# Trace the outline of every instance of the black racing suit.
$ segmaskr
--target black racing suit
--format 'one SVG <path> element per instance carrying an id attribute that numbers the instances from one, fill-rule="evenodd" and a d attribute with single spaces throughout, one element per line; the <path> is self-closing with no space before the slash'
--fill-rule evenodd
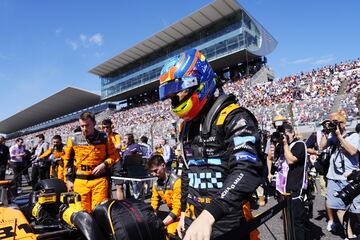
<path id="1" fill-rule="evenodd" d="M 211 239 L 235 229 L 240 228 L 241 224 L 246 221 L 243 209 L 243 205 L 249 200 L 261 182 L 262 165 L 260 159 L 260 146 L 257 122 L 253 115 L 247 110 L 234 105 L 235 98 L 222 95 L 212 106 L 211 110 L 201 114 L 208 116 L 185 124 L 182 131 L 180 137 L 183 144 L 185 157 L 189 167 L 182 175 L 182 211 L 185 212 L 185 229 L 187 229 L 196 217 L 205 209 L 212 214 L 215 220 L 212 230 Z M 204 136 L 202 129 L 210 112 L 214 109 L 220 98 L 225 98 L 233 100 L 221 102 L 211 122 L 208 133 Z M 222 124 L 218 119 L 223 118 Z"/>

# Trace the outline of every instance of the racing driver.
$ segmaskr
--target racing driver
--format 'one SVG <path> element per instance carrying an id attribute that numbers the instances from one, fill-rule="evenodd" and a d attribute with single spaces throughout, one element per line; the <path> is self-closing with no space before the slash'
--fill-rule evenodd
<path id="1" fill-rule="evenodd" d="M 159 92 L 160 100 L 171 98 L 172 112 L 185 121 L 179 132 L 188 169 L 182 175 L 181 217 L 177 228 L 179 236 L 186 240 L 197 240 L 212 239 L 240 228 L 242 224 L 252 217 L 248 201 L 261 182 L 261 171 L 259 132 L 257 121 L 251 112 L 236 104 L 236 97 L 224 94 L 218 82 L 217 77 L 203 54 L 195 49 L 191 49 L 172 58 L 164 65 L 161 71 Z M 258 231 L 254 230 L 242 239 L 258 239 Z M 237 240 L 240 236 L 234 235 L 228 238 Z"/>

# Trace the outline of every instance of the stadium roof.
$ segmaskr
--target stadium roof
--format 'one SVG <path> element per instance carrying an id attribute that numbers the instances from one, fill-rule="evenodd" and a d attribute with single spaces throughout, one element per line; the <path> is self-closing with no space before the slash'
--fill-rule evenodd
<path id="1" fill-rule="evenodd" d="M 71 87 L 67 87 L 51 96 L 31 106 L 0 122 L 0 132 L 7 134 L 12 133 L 17 131 L 37 124 L 52 119 L 92 106 L 100 102 L 100 96 L 96 94 L 79 89 Z"/>
<path id="2" fill-rule="evenodd" d="M 194 32 L 231 14 L 243 9 L 236 0 L 217 0 L 213 2 L 195 12 L 147 39 L 124 51 L 107 61 L 97 66 L 90 70 L 90 73 L 100 76 L 104 76 L 126 65 L 150 54 L 162 48 L 163 47 L 181 39 L 186 36 Z"/>

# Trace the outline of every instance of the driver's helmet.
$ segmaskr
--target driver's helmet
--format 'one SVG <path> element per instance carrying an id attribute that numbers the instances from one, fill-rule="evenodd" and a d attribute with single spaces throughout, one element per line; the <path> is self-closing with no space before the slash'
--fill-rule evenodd
<path id="1" fill-rule="evenodd" d="M 189 121 L 196 118 L 205 105 L 213 96 L 216 89 L 216 75 L 207 61 L 204 55 L 199 51 L 195 49 L 191 49 L 176 56 L 171 58 L 163 67 L 161 71 L 159 92 L 160 100 L 171 98 L 172 110 L 177 116 L 187 121 Z M 184 91 L 185 96 L 181 101 L 177 93 Z"/>

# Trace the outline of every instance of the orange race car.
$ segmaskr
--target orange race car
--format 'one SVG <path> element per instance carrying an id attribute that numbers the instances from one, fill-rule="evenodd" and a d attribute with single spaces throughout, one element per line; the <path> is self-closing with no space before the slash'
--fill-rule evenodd
<path id="1" fill-rule="evenodd" d="M 107 200 L 97 206 L 92 213 L 85 212 L 81 204 L 81 198 L 79 194 L 72 192 L 66 192 L 66 187 L 63 181 L 56 179 L 46 179 L 39 182 L 32 193 L 16 197 L 13 188 L 13 181 L 5 180 L 0 181 L 0 198 L 0 239 L 10 240 L 19 239 L 23 240 L 58 239 L 86 239 L 90 240 L 115 239 L 127 240 L 134 239 L 166 239 L 166 234 L 162 225 L 162 221 L 153 213 L 151 206 L 140 201 L 134 200 Z"/>

